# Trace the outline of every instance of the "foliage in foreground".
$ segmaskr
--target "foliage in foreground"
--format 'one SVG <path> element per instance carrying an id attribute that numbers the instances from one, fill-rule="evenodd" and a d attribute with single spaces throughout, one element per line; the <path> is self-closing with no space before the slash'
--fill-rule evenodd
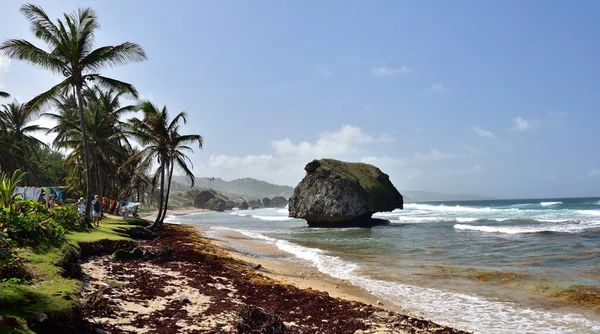
<path id="1" fill-rule="evenodd" d="M 59 247 L 64 243 L 66 231 L 75 231 L 82 230 L 81 219 L 75 208 L 67 206 L 48 209 L 45 205 L 32 200 L 27 201 L 18 201 L 13 208 L 4 208 L 0 210 L 0 278 L 23 277 L 28 276 L 22 265 L 16 248 L 28 246 L 37 248 L 52 247 Z"/>

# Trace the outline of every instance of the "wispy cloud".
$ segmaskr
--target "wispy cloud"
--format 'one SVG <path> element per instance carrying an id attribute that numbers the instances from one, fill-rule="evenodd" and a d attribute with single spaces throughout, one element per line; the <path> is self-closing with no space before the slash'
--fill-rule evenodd
<path id="1" fill-rule="evenodd" d="M 467 151 L 473 155 L 483 156 L 488 154 L 487 153 L 485 150 L 484 150 L 465 143 L 466 144 L 462 144 L 462 147 Z"/>
<path id="2" fill-rule="evenodd" d="M 431 85 L 431 90 L 435 92 L 439 92 L 447 90 L 447 89 L 443 84 L 439 83 L 435 83 Z"/>
<path id="3" fill-rule="evenodd" d="M 394 77 L 399 75 L 411 73 L 410 69 L 404 66 L 397 68 L 380 67 L 374 68 L 372 70 L 372 74 L 376 76 L 383 77 Z"/>
<path id="4" fill-rule="evenodd" d="M 457 157 L 456 155 L 449 153 L 440 151 L 436 149 L 431 149 L 429 152 L 425 153 L 418 152 L 414 154 L 413 159 L 415 161 L 436 161 L 452 159 Z"/>
<path id="5" fill-rule="evenodd" d="M 531 123 L 527 120 L 526 120 L 519 116 L 513 119 L 513 128 L 512 126 L 513 131 L 523 131 L 527 130 L 531 128 Z"/>
<path id="6" fill-rule="evenodd" d="M 326 78 L 330 78 L 333 74 L 333 72 L 328 68 L 324 66 L 319 66 L 318 69 L 319 74 Z"/>
<path id="7" fill-rule="evenodd" d="M 496 138 L 496 135 L 492 132 L 488 130 L 482 128 L 478 126 L 474 126 L 472 130 L 478 135 L 482 137 L 491 138 Z"/>
<path id="8" fill-rule="evenodd" d="M 380 135 L 377 138 L 377 142 L 382 143 L 394 143 L 396 140 L 392 135 L 385 133 Z"/>

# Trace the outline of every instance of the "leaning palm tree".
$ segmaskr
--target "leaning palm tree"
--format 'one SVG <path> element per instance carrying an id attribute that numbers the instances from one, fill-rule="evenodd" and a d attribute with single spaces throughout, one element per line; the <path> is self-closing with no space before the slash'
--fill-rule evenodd
<path id="1" fill-rule="evenodd" d="M 167 187 L 165 198 L 164 210 L 159 224 L 163 224 L 166 216 L 173 173 L 176 166 L 184 172 L 191 182 L 190 188 L 193 188 L 195 183 L 195 177 L 189 168 L 193 165 L 191 161 L 185 152 L 193 153 L 193 149 L 187 145 L 197 143 L 199 148 L 202 149 L 203 145 L 203 137 L 200 135 L 181 135 L 179 132 L 179 120 L 183 120 L 186 125 L 187 119 L 185 112 L 180 112 L 167 127 L 169 135 L 169 152 L 168 156 L 169 160 L 169 171 Z"/>
<path id="2" fill-rule="evenodd" d="M 87 81 L 94 81 L 98 85 L 122 91 L 126 91 L 137 98 L 138 94 L 133 85 L 100 75 L 99 70 L 107 67 L 145 60 L 146 56 L 142 48 L 136 44 L 127 42 L 114 46 L 106 46 L 94 49 L 94 35 L 99 26 L 95 12 L 90 8 L 80 8 L 77 13 L 64 14 L 63 20 L 59 19 L 54 24 L 41 7 L 31 4 L 25 4 L 20 9 L 21 13 L 29 20 L 32 32 L 47 45 L 49 51 L 44 50 L 23 39 L 11 39 L 4 42 L 0 47 L 0 52 L 10 58 L 22 60 L 64 76 L 64 80 L 47 91 L 37 96 L 27 104 L 29 109 L 37 110 L 51 103 L 52 99 L 58 95 L 66 93 L 72 88 L 76 93 L 81 127 L 83 134 L 83 147 L 87 181 L 86 186 L 86 218 L 90 211 L 92 177 L 88 146 L 88 138 L 85 125 L 84 106 L 82 91 Z"/>
<path id="3" fill-rule="evenodd" d="M 179 135 L 180 121 L 186 122 L 186 114 L 182 112 L 178 114 L 170 121 L 166 106 L 160 110 L 148 100 L 139 104 L 136 108 L 145 114 L 142 120 L 135 118 L 131 119 L 129 134 L 145 147 L 129 159 L 128 163 L 143 156 L 141 164 L 146 166 L 155 162 L 157 167 L 153 180 L 160 179 L 159 200 L 159 210 L 155 222 L 151 227 L 156 228 L 162 227 L 167 210 L 168 198 L 173 171 L 175 164 L 182 169 L 191 180 L 193 185 L 195 179 L 188 166 L 189 159 L 183 151 L 194 151 L 187 145 L 196 141 L 201 149 L 204 140 L 198 135 Z M 165 177 L 168 177 L 167 188 L 165 192 Z"/>

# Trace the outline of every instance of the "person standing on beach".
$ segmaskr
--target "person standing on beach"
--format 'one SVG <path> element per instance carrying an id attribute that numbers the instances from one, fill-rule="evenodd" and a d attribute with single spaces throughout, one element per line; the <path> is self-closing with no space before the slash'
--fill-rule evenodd
<path id="1" fill-rule="evenodd" d="M 101 210 L 100 212 L 101 207 L 98 195 L 95 195 L 94 199 L 92 202 L 92 207 L 93 209 L 92 214 L 93 222 L 96 227 L 99 227 L 99 224 L 101 216 Z"/>
<path id="2" fill-rule="evenodd" d="M 85 212 L 85 206 L 84 199 L 85 198 L 81 197 L 76 204 L 78 212 L 81 216 L 83 216 Z"/>

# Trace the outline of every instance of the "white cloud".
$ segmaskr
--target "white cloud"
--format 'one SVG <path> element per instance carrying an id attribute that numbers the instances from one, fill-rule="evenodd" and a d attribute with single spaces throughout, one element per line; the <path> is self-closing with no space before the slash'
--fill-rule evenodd
<path id="1" fill-rule="evenodd" d="M 488 154 L 487 153 L 486 151 L 473 146 L 468 144 L 462 144 L 462 147 L 470 153 L 474 155 L 484 156 Z"/>
<path id="2" fill-rule="evenodd" d="M 259 155 L 234 156 L 224 155 L 211 155 L 207 162 L 198 164 L 196 170 L 200 175 L 226 178 L 231 179 L 249 176 L 276 183 L 293 185 L 301 179 L 304 174 L 303 168 L 307 162 L 313 159 L 328 157 L 352 161 L 356 161 L 358 154 L 370 145 L 389 143 L 395 139 L 389 134 L 374 136 L 367 134 L 359 128 L 351 125 L 344 125 L 336 131 L 321 133 L 314 142 L 305 141 L 295 142 L 289 138 L 270 141 L 271 153 Z M 372 162 L 375 158 L 382 165 L 400 165 L 400 160 L 384 156 L 382 157 L 369 157 L 363 158 Z"/>
<path id="3" fill-rule="evenodd" d="M 270 151 L 263 154 L 242 156 L 230 155 L 212 155 L 203 163 L 196 163 L 195 173 L 200 176 L 220 177 L 226 179 L 232 179 L 244 177 L 252 177 L 279 184 L 296 185 L 305 174 L 304 167 L 311 159 L 332 158 L 348 161 L 359 161 L 375 165 L 379 167 L 390 176 L 406 180 L 418 178 L 429 168 L 439 162 L 460 157 L 456 155 L 435 149 L 415 153 L 409 156 L 397 157 L 386 155 L 378 155 L 374 152 L 377 147 L 395 141 L 391 135 L 385 134 L 372 135 L 364 132 L 361 128 L 350 125 L 344 125 L 335 131 L 322 132 L 314 141 L 295 141 L 289 138 L 270 141 Z"/>
<path id="4" fill-rule="evenodd" d="M 588 175 L 591 177 L 600 177 L 600 169 L 593 169 L 588 172 Z"/>
<path id="5" fill-rule="evenodd" d="M 397 68 L 377 67 L 372 69 L 372 74 L 376 76 L 383 77 L 394 77 L 402 74 L 406 74 L 411 73 L 410 69 L 404 66 L 403 66 L 399 68 Z"/>
<path id="6" fill-rule="evenodd" d="M 513 119 L 513 128 L 511 128 L 515 131 L 524 131 L 530 128 L 531 126 L 530 122 L 520 117 L 517 117 Z"/>
<path id="7" fill-rule="evenodd" d="M 333 72 L 328 68 L 324 66 L 319 66 L 318 69 L 319 73 L 326 78 L 330 78 L 333 74 Z"/>
<path id="8" fill-rule="evenodd" d="M 496 135 L 492 132 L 488 130 L 481 128 L 478 126 L 474 126 L 472 130 L 478 135 L 482 137 L 491 138 L 496 138 Z"/>
<path id="9" fill-rule="evenodd" d="M 360 128 L 347 125 L 343 125 L 339 131 L 322 133 L 317 141 L 314 143 L 304 141 L 296 144 L 288 138 L 281 140 L 275 140 L 271 142 L 271 146 L 275 151 L 277 155 L 286 156 L 314 156 L 318 157 L 331 156 L 355 152 L 359 146 L 371 143 L 375 141 L 372 136 L 365 134 Z"/>
<path id="10" fill-rule="evenodd" d="M 436 161 L 452 159 L 457 157 L 457 156 L 453 154 L 440 151 L 436 149 L 431 149 L 429 152 L 425 153 L 418 152 L 414 154 L 413 159 L 413 160 L 417 162 L 422 161 Z"/>
<path id="11" fill-rule="evenodd" d="M 8 72 L 10 65 L 11 59 L 0 55 L 0 88 L 4 88 L 5 86 L 4 82 L 3 81 L 3 75 Z"/>
<path id="12" fill-rule="evenodd" d="M 382 143 L 394 143 L 396 140 L 392 135 L 385 133 L 380 135 L 377 138 L 377 142 Z"/>
<path id="13" fill-rule="evenodd" d="M 440 83 L 435 83 L 431 86 L 431 90 L 435 92 L 440 92 L 448 89 L 442 84 Z"/>

